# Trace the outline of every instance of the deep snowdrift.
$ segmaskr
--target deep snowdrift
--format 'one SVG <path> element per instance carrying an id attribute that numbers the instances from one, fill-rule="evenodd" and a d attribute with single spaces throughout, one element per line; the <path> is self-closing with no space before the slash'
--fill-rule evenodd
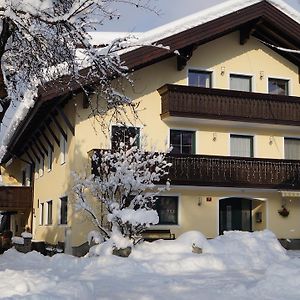
<path id="1" fill-rule="evenodd" d="M 225 300 L 246 299 L 300 299 L 300 259 L 287 256 L 285 250 L 281 247 L 276 238 L 269 230 L 255 233 L 239 232 L 229 232 L 224 235 L 212 240 L 207 240 L 200 232 L 190 232 L 183 235 L 174 241 L 158 241 L 151 243 L 145 243 L 135 248 L 129 258 L 122 258 L 110 255 L 105 255 L 98 257 L 77 258 L 63 254 L 59 254 L 52 257 L 45 257 L 35 252 L 24 255 L 12 249 L 0 256 L 0 298 L 29 299 L 138 299 L 146 300 L 155 299 L 221 299 Z M 203 254 L 192 253 L 192 244 L 203 249 Z"/>

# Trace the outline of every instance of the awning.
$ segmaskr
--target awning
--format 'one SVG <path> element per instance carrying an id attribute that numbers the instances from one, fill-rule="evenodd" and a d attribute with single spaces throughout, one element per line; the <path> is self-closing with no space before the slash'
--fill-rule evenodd
<path id="1" fill-rule="evenodd" d="M 300 198 L 300 191 L 278 191 L 280 192 L 282 197 L 285 198 Z"/>

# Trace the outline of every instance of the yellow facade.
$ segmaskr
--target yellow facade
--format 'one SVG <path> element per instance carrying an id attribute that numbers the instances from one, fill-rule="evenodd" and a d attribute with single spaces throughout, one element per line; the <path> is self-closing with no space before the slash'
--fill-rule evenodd
<path id="1" fill-rule="evenodd" d="M 300 95 L 300 87 L 298 79 L 298 68 L 253 37 L 244 45 L 239 45 L 239 32 L 235 32 L 198 47 L 184 70 L 176 71 L 176 58 L 170 58 L 137 71 L 133 75 L 134 87 L 126 87 L 126 94 L 139 102 L 139 120 L 132 119 L 132 125 L 140 128 L 142 139 L 146 141 L 148 149 L 154 148 L 164 151 L 169 147 L 169 139 L 170 129 L 183 129 L 195 131 L 196 154 L 230 156 L 230 134 L 250 135 L 254 137 L 254 157 L 284 159 L 284 137 L 300 137 L 300 129 L 292 126 L 264 125 L 253 123 L 185 118 L 170 118 L 164 122 L 161 118 L 161 99 L 157 89 L 167 83 L 187 85 L 188 69 L 208 70 L 212 72 L 212 87 L 216 88 L 229 89 L 229 74 L 240 74 L 252 76 L 252 92 L 268 93 L 268 77 L 288 79 L 290 95 Z M 87 218 L 74 210 L 72 190 L 72 171 L 84 174 L 90 173 L 88 152 L 93 149 L 110 147 L 110 132 L 103 133 L 98 121 L 91 117 L 89 109 L 84 109 L 82 105 L 82 95 L 79 94 L 70 101 L 63 110 L 75 128 L 74 137 L 65 125 L 64 130 L 68 133 L 67 148 L 67 158 L 65 163 L 61 164 L 60 157 L 61 153 L 60 148 L 54 141 L 52 136 L 48 133 L 48 138 L 53 142 L 54 148 L 52 171 L 48 171 L 46 164 L 43 174 L 35 175 L 34 192 L 33 234 L 35 239 L 55 243 L 64 240 L 68 247 L 77 246 L 87 241 L 87 234 L 93 227 Z M 204 233 L 207 237 L 212 238 L 219 234 L 219 203 L 222 198 L 237 197 L 252 199 L 252 230 L 271 229 L 279 238 L 300 238 L 300 198 L 288 199 L 286 205 L 291 214 L 285 219 L 277 213 L 283 201 L 279 192 L 275 190 L 243 189 L 239 187 L 231 188 L 223 188 L 187 187 L 173 186 L 168 194 L 179 196 L 178 225 L 167 226 L 176 236 L 188 230 L 198 230 Z M 40 225 L 40 204 L 53 200 L 53 223 Z M 69 196 L 68 225 L 59 225 L 60 197 Z M 8 168 L 8 172 L 20 181 L 20 171 L 27 166 L 24 162 L 14 160 L 13 164 Z M 261 213 L 261 221 L 256 220 L 256 213 Z M 56 136 L 60 136 L 59 130 L 53 126 Z"/>

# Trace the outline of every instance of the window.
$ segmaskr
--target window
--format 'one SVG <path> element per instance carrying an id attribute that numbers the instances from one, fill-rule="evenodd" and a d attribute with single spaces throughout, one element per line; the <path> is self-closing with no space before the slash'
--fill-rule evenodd
<path id="1" fill-rule="evenodd" d="M 253 91 L 252 90 L 252 78 L 251 76 L 237 75 L 231 74 L 230 77 L 230 89 L 233 90 L 249 92 Z"/>
<path id="2" fill-rule="evenodd" d="M 47 224 L 50 225 L 52 224 L 52 218 L 53 204 L 52 200 L 50 201 L 48 201 L 47 204 Z"/>
<path id="3" fill-rule="evenodd" d="M 53 156 L 52 150 L 50 146 L 51 145 L 48 145 L 47 162 L 47 167 L 48 171 L 51 171 L 52 170 L 52 166 Z"/>
<path id="4" fill-rule="evenodd" d="M 285 155 L 285 159 L 300 160 L 300 139 L 294 138 L 285 138 L 284 141 L 284 147 Z"/>
<path id="5" fill-rule="evenodd" d="M 68 205 L 67 201 L 68 203 L 68 199 L 67 197 L 63 197 L 59 199 L 61 200 L 60 210 L 60 224 L 67 224 L 67 217 Z"/>
<path id="6" fill-rule="evenodd" d="M 156 209 L 159 216 L 159 225 L 177 225 L 178 223 L 178 197 L 176 196 L 158 196 L 155 205 L 155 209 Z"/>
<path id="7" fill-rule="evenodd" d="M 60 158 L 61 164 L 64 164 L 66 162 L 67 150 L 67 141 L 63 135 L 61 133 L 60 140 L 60 149 L 61 153 L 60 154 Z"/>
<path id="8" fill-rule="evenodd" d="M 289 93 L 288 88 L 288 80 L 281 79 L 269 78 L 268 81 L 268 86 L 269 94 L 286 95 L 290 94 Z"/>
<path id="9" fill-rule="evenodd" d="M 189 70 L 188 75 L 188 85 L 191 86 L 202 87 L 211 88 L 212 84 L 211 85 L 212 80 L 211 79 L 212 72 L 193 70 Z"/>
<path id="10" fill-rule="evenodd" d="M 40 220 L 40 225 L 43 225 L 44 223 L 44 203 L 40 203 L 39 205 L 40 211 L 39 209 L 40 216 L 39 214 Z"/>
<path id="11" fill-rule="evenodd" d="M 173 130 L 170 130 L 170 146 L 173 146 L 172 153 L 179 154 L 194 154 L 195 152 L 195 132 L 193 131 Z"/>
<path id="12" fill-rule="evenodd" d="M 253 157 L 253 137 L 251 136 L 237 135 L 230 135 L 230 154 L 231 156 L 248 157 Z"/>
<path id="13" fill-rule="evenodd" d="M 140 146 L 139 142 L 140 136 L 140 129 L 135 127 L 116 126 L 112 126 L 112 138 L 111 136 L 112 148 L 113 150 L 117 150 L 119 148 L 120 144 L 120 143 L 124 143 L 129 149 L 130 147 L 131 146 L 135 146 L 139 147 Z M 131 139 L 135 139 L 132 145 L 131 144 L 133 140 Z"/>

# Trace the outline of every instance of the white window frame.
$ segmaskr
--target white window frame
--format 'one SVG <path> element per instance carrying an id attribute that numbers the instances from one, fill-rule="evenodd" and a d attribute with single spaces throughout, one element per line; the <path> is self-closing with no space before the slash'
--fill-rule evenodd
<path id="1" fill-rule="evenodd" d="M 290 78 L 278 76 L 271 76 L 271 75 L 267 77 L 266 88 L 267 93 L 269 94 L 269 80 L 271 79 L 275 79 L 287 81 L 288 85 L 288 95 L 286 96 L 290 96 L 293 95 L 292 86 L 293 86 L 292 81 L 292 79 Z"/>
<path id="2" fill-rule="evenodd" d="M 240 133 L 229 133 L 229 156 L 232 156 L 231 140 L 231 136 L 236 136 L 247 137 L 252 138 L 252 156 L 248 157 L 250 158 L 252 158 L 256 157 L 256 153 L 255 149 L 256 143 L 256 137 L 255 135 Z"/>
<path id="3" fill-rule="evenodd" d="M 247 78 L 246 77 L 250 78 L 251 89 L 250 92 L 255 92 L 255 88 L 254 84 L 255 82 L 255 78 L 254 74 L 244 73 L 238 73 L 240 72 L 234 73 L 236 72 L 230 72 L 228 76 L 228 89 L 231 90 L 231 76 L 238 76 L 243 77 Z M 239 91 L 237 90 L 232 90 L 235 91 Z"/>
<path id="4" fill-rule="evenodd" d="M 200 68 L 196 68 L 190 67 L 187 69 L 186 78 L 186 82 L 187 86 L 191 86 L 189 84 L 189 73 L 193 71 L 201 73 L 210 73 L 210 87 L 208 88 L 212 88 L 214 87 L 213 83 L 214 85 L 214 73 L 212 69 Z"/>
<path id="5" fill-rule="evenodd" d="M 286 158 L 286 149 L 285 140 L 288 139 L 299 140 L 300 142 L 300 137 L 298 136 L 284 136 L 283 139 L 283 155 L 284 159 L 289 160 L 299 160 L 297 159 L 290 159 Z"/>

